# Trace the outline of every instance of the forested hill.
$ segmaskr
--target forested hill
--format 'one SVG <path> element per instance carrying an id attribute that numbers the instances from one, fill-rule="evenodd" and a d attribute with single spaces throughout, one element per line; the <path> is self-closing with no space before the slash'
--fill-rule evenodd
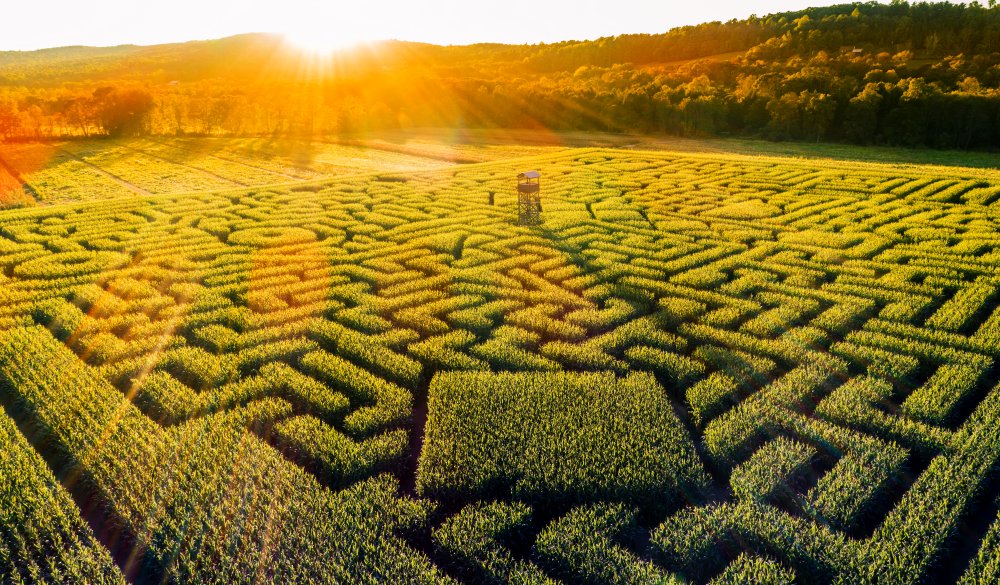
<path id="1" fill-rule="evenodd" d="M 689 135 L 745 135 L 784 139 L 829 140 L 954 148 L 994 148 L 1000 145 L 1000 7 L 949 3 L 849 4 L 677 28 L 658 35 L 632 35 L 537 45 L 485 44 L 447 47 L 395 41 L 360 47 L 323 61 L 301 53 L 275 35 L 251 34 L 216 40 L 144 47 L 126 46 L 107 48 L 71 47 L 30 52 L 0 52 L 0 137 L 11 139 L 103 134 L 318 134 L 404 126 L 543 127 L 556 129 L 661 132 Z"/>

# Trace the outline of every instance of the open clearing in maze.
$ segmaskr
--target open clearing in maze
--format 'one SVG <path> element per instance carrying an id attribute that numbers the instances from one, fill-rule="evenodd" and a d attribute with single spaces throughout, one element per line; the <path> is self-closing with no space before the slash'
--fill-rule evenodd
<path id="1" fill-rule="evenodd" d="M 751 578 L 814 583 L 996 582 L 1000 568 L 997 465 L 1000 460 L 1000 394 L 995 363 L 1000 348 L 998 201 L 1000 174 L 989 171 L 922 172 L 916 167 L 575 148 L 535 157 L 412 172 L 360 175 L 306 184 L 82 202 L 0 212 L 0 498 L 0 510 L 0 572 L 8 582 L 532 582 L 745 582 Z M 512 177 L 529 166 L 543 173 L 543 225 L 517 227 Z"/>

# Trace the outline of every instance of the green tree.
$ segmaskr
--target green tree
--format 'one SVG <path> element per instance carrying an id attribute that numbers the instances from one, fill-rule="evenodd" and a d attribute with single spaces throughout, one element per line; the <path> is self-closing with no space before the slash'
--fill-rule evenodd
<path id="1" fill-rule="evenodd" d="M 799 94 L 792 92 L 787 92 L 780 97 L 770 100 L 767 105 L 767 110 L 770 115 L 770 121 L 768 125 L 768 133 L 772 138 L 781 139 L 795 138 L 801 136 L 801 118 L 799 98 Z"/>
<path id="2" fill-rule="evenodd" d="M 865 88 L 850 100 L 847 107 L 844 122 L 844 134 L 850 141 L 866 144 L 872 143 L 877 138 L 879 122 L 879 115 L 883 102 L 883 96 L 880 91 L 880 84 L 874 83 L 868 83 Z"/>
<path id="3" fill-rule="evenodd" d="M 142 89 L 129 89 L 121 90 L 110 87 L 104 87 L 94 91 L 94 99 L 96 103 L 97 119 L 102 131 L 109 136 L 140 136 L 149 133 L 149 118 L 155 104 L 152 94 Z"/>
<path id="4" fill-rule="evenodd" d="M 837 104 L 834 98 L 829 94 L 811 91 L 803 91 L 800 95 L 801 118 L 804 135 L 815 136 L 816 143 L 825 136 L 828 129 L 833 122 L 837 111 Z"/>

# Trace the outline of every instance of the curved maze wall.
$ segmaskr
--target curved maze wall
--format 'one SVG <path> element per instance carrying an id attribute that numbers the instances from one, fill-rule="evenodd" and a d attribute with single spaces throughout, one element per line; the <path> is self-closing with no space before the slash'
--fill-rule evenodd
<path id="1" fill-rule="evenodd" d="M 83 581 L 277 582 L 745 582 L 749 579 L 827 583 L 997 582 L 996 468 L 1000 454 L 998 218 L 999 179 L 881 166 L 578 149 L 517 162 L 540 169 L 545 180 L 543 226 L 516 227 L 513 163 L 489 163 L 450 170 L 332 180 L 313 190 L 278 189 L 106 201 L 0 213 L 0 492 L 12 506 L 0 506 L 0 572 L 5 582 Z"/>

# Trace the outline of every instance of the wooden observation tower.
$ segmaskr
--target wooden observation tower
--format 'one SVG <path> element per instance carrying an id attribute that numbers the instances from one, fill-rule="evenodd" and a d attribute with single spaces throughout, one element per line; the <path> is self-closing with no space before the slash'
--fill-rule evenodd
<path id="1" fill-rule="evenodd" d="M 518 181 L 517 189 L 518 193 L 518 225 L 536 225 L 541 222 L 540 215 L 541 210 L 540 191 L 540 172 L 532 170 L 520 173 L 517 177 Z"/>

